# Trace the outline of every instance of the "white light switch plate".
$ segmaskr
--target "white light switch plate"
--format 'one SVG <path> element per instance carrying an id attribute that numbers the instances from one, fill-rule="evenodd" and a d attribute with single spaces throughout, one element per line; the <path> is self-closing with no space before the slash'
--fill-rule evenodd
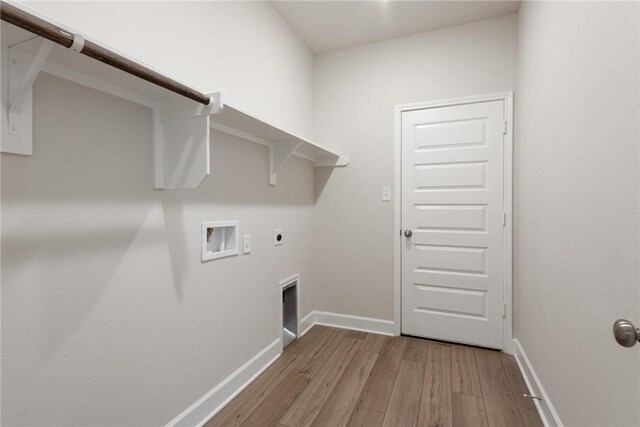
<path id="1" fill-rule="evenodd" d="M 243 253 L 246 254 L 251 252 L 251 236 L 249 235 L 244 235 L 243 238 Z"/>
<path id="2" fill-rule="evenodd" d="M 391 188 L 389 187 L 383 187 L 382 190 L 382 201 L 388 202 L 386 201 L 391 201 Z"/>

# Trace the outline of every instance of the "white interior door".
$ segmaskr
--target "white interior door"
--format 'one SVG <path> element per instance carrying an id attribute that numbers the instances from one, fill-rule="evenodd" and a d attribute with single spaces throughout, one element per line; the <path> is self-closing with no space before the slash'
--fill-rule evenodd
<path id="1" fill-rule="evenodd" d="M 505 306 L 505 176 L 504 167 L 506 120 L 504 99 L 445 106 L 402 112 L 402 162 L 402 332 L 406 334 L 466 343 L 495 348 L 503 348 Z"/>

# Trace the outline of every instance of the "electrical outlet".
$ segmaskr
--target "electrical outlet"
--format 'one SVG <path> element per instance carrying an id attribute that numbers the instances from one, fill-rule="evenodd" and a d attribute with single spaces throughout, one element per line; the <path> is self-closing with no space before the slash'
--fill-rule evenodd
<path id="1" fill-rule="evenodd" d="M 243 253 L 246 254 L 251 252 L 251 236 L 249 235 L 244 235 L 243 238 Z"/>
<path id="2" fill-rule="evenodd" d="M 274 245 L 277 246 L 282 245 L 284 240 L 284 231 L 281 229 L 276 229 L 274 235 Z"/>
<path id="3" fill-rule="evenodd" d="M 391 188 L 389 187 L 383 187 L 382 190 L 382 201 L 386 202 L 391 201 Z"/>

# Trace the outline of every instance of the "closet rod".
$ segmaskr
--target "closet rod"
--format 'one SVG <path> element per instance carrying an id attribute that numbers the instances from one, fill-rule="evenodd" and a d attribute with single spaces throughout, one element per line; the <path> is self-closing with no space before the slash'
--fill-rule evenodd
<path id="1" fill-rule="evenodd" d="M 88 40 L 84 40 L 84 44 L 79 52 L 85 55 L 116 68 L 200 103 L 206 105 L 210 104 L 210 98 L 204 94 L 194 90 L 187 86 L 139 64 Z M 0 19 L 44 38 L 50 40 L 67 48 L 71 48 L 77 36 L 57 26 L 24 11 L 4 1 L 0 1 Z"/>

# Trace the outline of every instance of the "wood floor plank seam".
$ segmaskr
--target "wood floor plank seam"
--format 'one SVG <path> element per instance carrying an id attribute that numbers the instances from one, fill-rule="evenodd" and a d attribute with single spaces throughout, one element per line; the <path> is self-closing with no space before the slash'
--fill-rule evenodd
<path id="1" fill-rule="evenodd" d="M 524 426 L 529 427 L 544 427 L 537 409 L 532 399 L 523 397 L 523 393 L 529 393 L 528 388 L 520 372 L 514 357 L 503 353 L 501 356 L 502 365 L 510 387 L 517 405 Z"/>
<path id="2" fill-rule="evenodd" d="M 477 397 L 483 398 L 483 396 L 474 348 L 465 346 L 453 346 L 452 357 L 452 391 Z"/>
<path id="3" fill-rule="evenodd" d="M 420 409 L 424 374 L 426 365 L 416 362 L 402 360 L 395 385 L 386 411 L 383 426 L 389 427 L 404 426 L 408 427 L 413 426 L 417 426 Z"/>
<path id="4" fill-rule="evenodd" d="M 358 350 L 360 344 L 358 341 L 344 335 L 340 341 L 341 346 L 336 347 L 335 352 L 326 359 L 322 365 L 321 373 L 314 377 L 303 391 L 292 404 L 280 420 L 280 423 L 293 427 L 308 425 L 313 421 L 324 405 L 349 364 Z"/>
<path id="5" fill-rule="evenodd" d="M 415 338 L 407 338 L 407 344 L 405 348 L 405 352 L 403 355 L 403 360 L 409 361 L 417 363 L 426 364 L 427 353 L 428 349 L 428 341 L 423 339 Z"/>
<path id="6" fill-rule="evenodd" d="M 387 343 L 392 339 L 392 337 L 376 334 L 371 333 L 367 333 L 366 337 L 363 341 L 361 348 L 361 350 L 366 351 L 377 353 L 382 355 Z"/>
<path id="7" fill-rule="evenodd" d="M 391 341 L 387 343 L 387 347 L 392 347 L 383 350 L 381 357 L 378 360 L 360 396 L 358 404 L 368 409 L 386 413 L 387 408 L 392 391 L 397 378 L 399 367 L 403 356 L 407 341 L 404 337 L 394 337 Z"/>
<path id="8" fill-rule="evenodd" d="M 287 374 L 295 371 L 307 361 L 311 354 L 298 348 L 292 348 L 282 353 L 282 355 L 274 364 L 278 364 L 275 370 L 273 365 L 259 376 L 258 379 L 251 384 L 234 399 L 213 418 L 206 425 L 206 427 L 227 427 L 238 426 L 244 422 L 250 415 L 269 395 L 284 379 Z"/>
<path id="9" fill-rule="evenodd" d="M 449 347 L 430 344 L 427 355 L 427 362 L 423 384 L 422 397 L 418 423 L 420 426 L 437 427 L 448 427 L 452 426 L 452 416 L 451 365 L 451 351 Z"/>
<path id="10" fill-rule="evenodd" d="M 503 378 L 487 376 L 480 376 L 484 398 L 485 410 L 489 425 L 519 427 L 523 426 L 522 419 L 516 403 L 507 381 Z"/>
<path id="11" fill-rule="evenodd" d="M 320 411 L 317 415 L 312 424 L 314 426 L 341 426 L 346 425 L 355 409 L 358 399 L 378 356 L 377 354 L 358 350 L 336 384 L 331 394 Z"/>
<path id="12" fill-rule="evenodd" d="M 478 368 L 478 372 L 480 376 L 492 376 L 502 378 L 506 378 L 500 354 L 497 350 L 491 350 L 478 348 L 474 348 L 474 353 L 476 357 L 476 361 Z"/>
<path id="13" fill-rule="evenodd" d="M 453 426 L 458 427 L 467 427 L 471 426 L 478 427 L 486 427 L 489 425 L 487 420 L 485 407 L 483 399 L 478 397 L 456 392 L 452 392 L 452 417 Z"/>
<path id="14" fill-rule="evenodd" d="M 331 331 L 327 334 L 327 340 L 321 346 L 317 347 L 313 353 L 309 357 L 304 365 L 299 369 L 298 374 L 313 378 L 322 368 L 329 357 L 341 344 L 344 340 L 349 338 L 343 332 L 339 330 Z M 321 363 L 316 363 L 319 359 Z"/>
<path id="15" fill-rule="evenodd" d="M 491 350 L 412 337 L 384 337 L 358 331 L 315 326 L 303 337 L 288 347 L 278 359 L 214 417 L 206 423 L 206 427 L 260 426 L 297 427 L 301 426 L 336 427 L 424 426 L 429 427 L 478 426 L 541 427 L 542 423 L 534 403 L 520 396 L 528 390 L 513 356 Z"/>
<path id="16" fill-rule="evenodd" d="M 309 378 L 290 373 L 280 382 L 281 386 L 276 388 L 258 407 L 254 409 L 242 423 L 241 427 L 258 427 L 275 425 L 290 405 L 305 388 L 308 384 L 310 380 Z"/>
<path id="17" fill-rule="evenodd" d="M 377 411 L 362 407 L 357 405 L 347 425 L 349 427 L 381 427 L 384 419 L 385 413 Z"/>

